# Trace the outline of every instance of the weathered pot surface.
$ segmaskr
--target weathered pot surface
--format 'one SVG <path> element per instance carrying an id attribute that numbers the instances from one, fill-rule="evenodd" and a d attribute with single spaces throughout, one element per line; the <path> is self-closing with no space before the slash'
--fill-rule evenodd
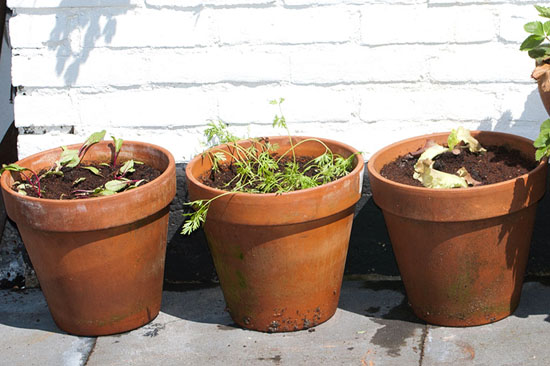
<path id="1" fill-rule="evenodd" d="M 550 116 L 550 64 L 545 63 L 543 64 L 537 65 L 531 76 L 531 77 L 537 81 L 538 89 L 540 97 L 547 112 Z"/>
<path id="2" fill-rule="evenodd" d="M 137 159 L 164 172 L 157 179 L 135 189 L 110 196 L 77 200 L 52 200 L 23 196 L 10 189 L 13 179 L 7 170 L 1 177 L 1 186 L 8 215 L 16 222 L 38 278 L 54 320 L 60 328 L 72 334 L 92 336 L 118 333 L 136 328 L 154 319 L 160 310 L 169 209 L 169 205 L 175 195 L 176 187 L 174 159 L 168 151 L 158 146 L 139 142 L 125 141 L 118 160 Z M 18 161 L 19 165 L 38 171 L 51 166 L 60 156 L 60 148 L 39 153 Z M 86 154 L 84 162 L 108 162 L 111 158 L 112 143 L 103 141 L 91 148 Z M 72 145 L 77 149 L 81 145 Z"/>
<path id="3" fill-rule="evenodd" d="M 432 139 L 441 144 L 446 142 L 448 132 L 411 138 L 391 145 L 374 154 L 367 164 L 374 201 L 382 209 L 398 265 L 412 308 L 416 315 L 430 323 L 448 326 L 466 326 L 490 323 L 510 315 L 518 305 L 536 212 L 536 203 L 544 196 L 547 164 L 544 160 L 530 173 L 501 183 L 471 188 L 453 189 L 433 189 L 409 186 L 391 181 L 379 175 L 382 167 L 396 158 L 421 148 L 427 139 Z M 532 141 L 522 137 L 497 132 L 473 131 L 472 135 L 484 145 L 506 145 L 519 150 L 526 156 L 535 157 Z"/>
<path id="4" fill-rule="evenodd" d="M 216 199 L 210 207 L 204 228 L 228 308 L 234 321 L 242 327 L 267 332 L 291 331 L 310 328 L 327 320 L 336 312 L 355 207 L 360 197 L 364 162 L 360 153 L 355 159 L 353 172 L 338 180 L 315 188 L 281 194 L 259 194 L 237 193 Z M 196 178 L 211 169 L 210 161 L 199 156 L 189 163 L 186 169 L 191 200 L 211 198 L 225 192 L 205 186 Z M 307 142 L 296 149 L 297 156 L 317 156 L 325 152 L 319 143 Z M 347 156 L 356 152 L 353 148 L 335 141 L 322 139 L 335 153 Z M 279 145 L 279 151 L 285 151 L 289 146 L 289 137 L 269 137 L 270 142 Z M 307 137 L 293 137 L 295 143 Z"/>

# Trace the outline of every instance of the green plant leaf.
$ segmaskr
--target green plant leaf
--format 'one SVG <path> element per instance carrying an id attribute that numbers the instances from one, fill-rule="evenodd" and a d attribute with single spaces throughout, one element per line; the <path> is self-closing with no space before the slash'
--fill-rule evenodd
<path id="1" fill-rule="evenodd" d="M 539 161 L 543 158 L 543 157 L 548 156 L 549 151 L 548 147 L 544 147 L 546 148 L 537 149 L 535 155 L 536 160 Z"/>
<path id="2" fill-rule="evenodd" d="M 533 21 L 535 22 L 530 22 L 524 25 L 524 28 L 526 32 L 541 36 L 545 36 L 544 31 L 543 23 L 539 21 Z"/>
<path id="3" fill-rule="evenodd" d="M 121 175 L 126 175 L 124 174 L 130 173 L 135 171 L 134 166 L 134 161 L 132 160 L 128 160 L 120 167 L 119 171 Z"/>
<path id="4" fill-rule="evenodd" d="M 22 172 L 27 170 L 29 169 L 20 166 L 14 163 L 7 165 L 6 164 L 2 164 L 2 168 L 0 170 L 0 174 L 1 174 L 5 171 L 11 171 Z"/>
<path id="5" fill-rule="evenodd" d="M 67 147 L 65 146 L 61 146 L 62 150 L 63 150 L 59 159 L 56 165 L 60 168 L 60 167 L 65 166 L 69 168 L 73 168 L 77 166 L 80 162 L 80 159 L 78 150 L 67 149 Z"/>
<path id="6" fill-rule="evenodd" d="M 50 170 L 40 176 L 40 180 L 41 179 L 48 176 L 53 175 L 60 176 L 64 176 L 64 173 L 62 171 Z"/>
<path id="7" fill-rule="evenodd" d="M 537 60 L 545 58 L 545 57 L 550 55 L 550 45 L 541 45 L 529 51 L 528 52 L 528 56 L 532 58 Z"/>
<path id="8" fill-rule="evenodd" d="M 114 136 L 111 136 L 114 142 L 115 152 L 117 155 L 120 151 L 123 143 L 123 139 L 118 139 Z"/>
<path id="9" fill-rule="evenodd" d="M 103 189 L 96 194 L 105 196 L 109 195 L 113 195 L 117 193 L 116 191 L 112 191 L 107 189 Z"/>
<path id="10" fill-rule="evenodd" d="M 454 149 L 456 145 L 460 142 L 464 142 L 468 147 L 470 152 L 480 152 L 482 153 L 487 151 L 481 145 L 478 140 L 471 136 L 470 131 L 460 126 L 457 130 L 453 129 L 448 137 L 448 145 L 450 150 Z"/>
<path id="11" fill-rule="evenodd" d="M 541 132 L 545 130 L 550 130 L 550 118 L 542 122 L 539 131 Z"/>
<path id="12" fill-rule="evenodd" d="M 99 169 L 96 168 L 92 166 L 84 166 L 81 168 L 86 169 L 90 171 L 94 174 L 98 176 L 102 176 L 102 175 L 99 170 Z"/>
<path id="13" fill-rule="evenodd" d="M 116 180 L 112 180 L 105 183 L 105 189 L 108 190 L 112 191 L 117 192 L 127 187 L 129 183 L 129 180 L 123 179 L 118 179 Z"/>
<path id="14" fill-rule="evenodd" d="M 527 37 L 521 45 L 520 48 L 521 51 L 528 51 L 538 46 L 543 42 L 545 38 L 543 36 L 535 35 L 529 35 L 531 36 Z"/>
<path id="15" fill-rule="evenodd" d="M 78 157 L 82 157 L 90 146 L 99 142 L 103 139 L 107 131 L 103 130 L 102 131 L 93 133 L 90 135 L 80 148 L 78 152 Z"/>
<path id="16" fill-rule="evenodd" d="M 537 5 L 534 5 L 535 7 L 539 12 L 539 16 L 547 18 L 550 18 L 550 7 L 545 7 Z"/>
<path id="17" fill-rule="evenodd" d="M 83 177 L 79 177 L 81 178 L 77 178 L 72 184 L 74 186 L 83 181 L 87 179 Z"/>
<path id="18" fill-rule="evenodd" d="M 546 21 L 543 25 L 543 30 L 545 34 L 545 35 L 549 35 L 550 33 L 550 21 Z"/>

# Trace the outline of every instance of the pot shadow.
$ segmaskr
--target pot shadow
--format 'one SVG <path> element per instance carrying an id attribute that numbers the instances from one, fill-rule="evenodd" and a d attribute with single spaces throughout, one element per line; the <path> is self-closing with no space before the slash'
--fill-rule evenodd
<path id="1" fill-rule="evenodd" d="M 345 275 L 349 276 L 354 275 L 374 274 L 392 276 L 398 276 L 399 272 L 381 209 L 374 202 L 370 186 L 369 176 L 366 164 L 365 168 L 362 192 L 362 196 L 357 204 L 351 232 L 348 251 L 346 260 Z"/>
<path id="2" fill-rule="evenodd" d="M 49 311 L 44 295 L 40 289 L 28 289 L 24 290 L 0 290 L 0 324 L 7 326 L 25 329 L 39 330 L 61 334 L 68 334 L 57 327 Z"/>

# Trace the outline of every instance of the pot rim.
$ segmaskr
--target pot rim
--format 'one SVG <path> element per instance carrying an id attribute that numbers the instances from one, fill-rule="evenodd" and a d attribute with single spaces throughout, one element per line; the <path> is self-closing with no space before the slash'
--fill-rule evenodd
<path id="1" fill-rule="evenodd" d="M 346 175 L 331 182 L 320 185 L 316 187 L 309 188 L 281 193 L 259 193 L 237 192 L 232 192 L 232 196 L 244 196 L 250 199 L 255 199 L 253 197 L 290 196 L 299 194 L 302 192 L 329 188 L 346 180 L 352 179 L 357 173 L 362 174 L 364 167 L 364 158 L 361 151 L 358 150 L 349 145 L 336 140 L 317 137 L 291 135 L 291 139 L 317 139 L 327 144 L 338 145 L 356 155 L 358 160 L 356 166 Z M 186 166 L 186 173 L 187 179 L 192 181 L 197 186 L 215 196 L 226 193 L 231 191 L 222 190 L 217 188 L 209 187 L 198 180 L 191 172 L 191 167 L 196 164 L 202 157 L 203 153 L 216 148 L 223 148 L 229 144 L 220 144 L 215 146 L 214 146 L 195 156 Z M 267 136 L 264 138 L 273 139 L 287 139 L 288 136 L 281 135 L 279 136 Z M 236 143 L 250 141 L 251 138 L 236 141 Z"/>
<path id="2" fill-rule="evenodd" d="M 107 196 L 92 197 L 80 200 L 75 199 L 71 200 L 66 200 L 43 198 L 33 197 L 21 195 L 14 191 L 8 183 L 9 171 L 5 171 L 0 177 L 0 185 L 3 192 L 19 199 L 27 200 L 30 202 L 46 203 L 49 205 L 66 205 L 70 202 L 76 204 L 82 204 L 83 201 L 90 202 L 101 200 L 107 201 L 123 198 L 133 193 L 134 190 L 147 187 L 147 185 L 139 186 L 131 190 Z M 166 149 L 157 145 L 139 141 L 124 140 L 124 144 L 129 145 L 140 145 L 149 147 L 162 153 L 168 158 L 168 165 L 160 175 L 148 184 L 164 179 L 170 174 L 169 170 L 170 165 L 175 165 L 175 161 L 173 155 Z M 14 162 L 25 168 L 25 161 L 33 159 L 39 156 L 48 154 L 60 149 L 62 147 L 56 147 L 33 154 Z M 98 143 L 98 145 L 112 144 L 112 141 L 103 140 Z M 66 146 L 68 148 L 80 148 L 81 144 L 74 144 Z"/>
<path id="3" fill-rule="evenodd" d="M 548 157 L 544 157 L 535 168 L 526 173 L 511 179 L 496 183 L 474 187 L 460 188 L 438 188 L 418 187 L 396 182 L 382 176 L 373 166 L 376 159 L 385 152 L 390 149 L 403 144 L 417 140 L 426 139 L 448 135 L 451 132 L 440 132 L 436 133 L 427 134 L 401 140 L 384 147 L 371 156 L 367 164 L 369 176 L 373 176 L 384 183 L 397 186 L 404 190 L 408 190 L 412 192 L 430 192 L 436 194 L 439 192 L 447 193 L 451 191 L 461 195 L 467 192 L 481 192 L 487 190 L 493 190 L 509 184 L 512 182 L 524 179 L 533 174 L 543 169 L 547 164 Z M 483 134 L 489 134 L 500 135 L 504 137 L 521 140 L 532 145 L 534 141 L 525 137 L 508 133 L 494 131 L 476 130 L 471 130 L 472 134 L 478 135 Z"/>

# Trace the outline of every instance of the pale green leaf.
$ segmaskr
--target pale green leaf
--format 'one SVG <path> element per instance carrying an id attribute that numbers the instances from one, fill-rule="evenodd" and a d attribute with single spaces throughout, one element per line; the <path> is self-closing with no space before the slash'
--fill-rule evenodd
<path id="1" fill-rule="evenodd" d="M 538 21 L 534 21 L 536 22 L 530 22 L 524 25 L 524 28 L 526 32 L 541 36 L 544 36 L 544 31 L 542 22 Z"/>
<path id="2" fill-rule="evenodd" d="M 28 170 L 27 168 L 22 167 L 17 164 L 13 163 L 14 164 L 5 165 L 7 164 L 2 164 L 2 168 L 0 170 L 0 174 L 7 170 L 8 171 L 13 171 L 20 172 Z"/>
<path id="3" fill-rule="evenodd" d="M 120 179 L 122 180 L 112 180 L 106 183 L 105 184 L 105 189 L 112 191 L 117 192 L 123 189 L 128 186 L 128 180 L 124 180 Z"/>
<path id="4" fill-rule="evenodd" d="M 99 170 L 95 167 L 91 166 L 84 166 L 81 168 L 86 169 L 90 171 L 94 174 L 98 176 L 102 176 L 102 175 Z"/>
<path id="5" fill-rule="evenodd" d="M 81 178 L 77 178 L 72 184 L 73 186 L 76 185 L 81 182 L 87 179 L 83 177 L 79 177 Z"/>
<path id="6" fill-rule="evenodd" d="M 451 174 L 439 171 L 432 168 L 433 162 L 430 160 L 426 159 L 418 162 L 415 167 L 414 179 L 419 180 L 425 187 L 432 188 L 453 188 L 468 187 L 468 184 L 464 178 Z"/>
<path id="7" fill-rule="evenodd" d="M 117 153 L 118 154 L 121 149 L 123 143 L 123 139 L 118 139 L 114 136 L 111 136 L 112 140 L 113 139 L 115 147 L 115 153 Z"/>
<path id="8" fill-rule="evenodd" d="M 434 145 L 425 150 L 420 156 L 418 160 L 418 162 L 422 161 L 423 160 L 432 160 L 437 156 L 446 152 L 450 150 L 449 149 L 443 146 L 436 144 L 434 144 Z"/>
<path id="9" fill-rule="evenodd" d="M 550 7 L 545 7 L 537 5 L 534 5 L 535 7 L 539 12 L 539 16 L 547 18 L 550 18 Z"/>
<path id="10" fill-rule="evenodd" d="M 134 166 L 134 161 L 132 160 L 128 160 L 123 164 L 119 170 L 120 174 L 123 175 L 124 175 L 130 172 L 134 172 L 135 171 Z"/>
<path id="11" fill-rule="evenodd" d="M 470 131 L 462 127 L 455 130 L 453 129 L 448 137 L 448 141 L 449 149 L 453 149 L 459 142 L 464 142 L 468 147 L 470 152 L 487 152 L 475 138 L 471 136 Z"/>

